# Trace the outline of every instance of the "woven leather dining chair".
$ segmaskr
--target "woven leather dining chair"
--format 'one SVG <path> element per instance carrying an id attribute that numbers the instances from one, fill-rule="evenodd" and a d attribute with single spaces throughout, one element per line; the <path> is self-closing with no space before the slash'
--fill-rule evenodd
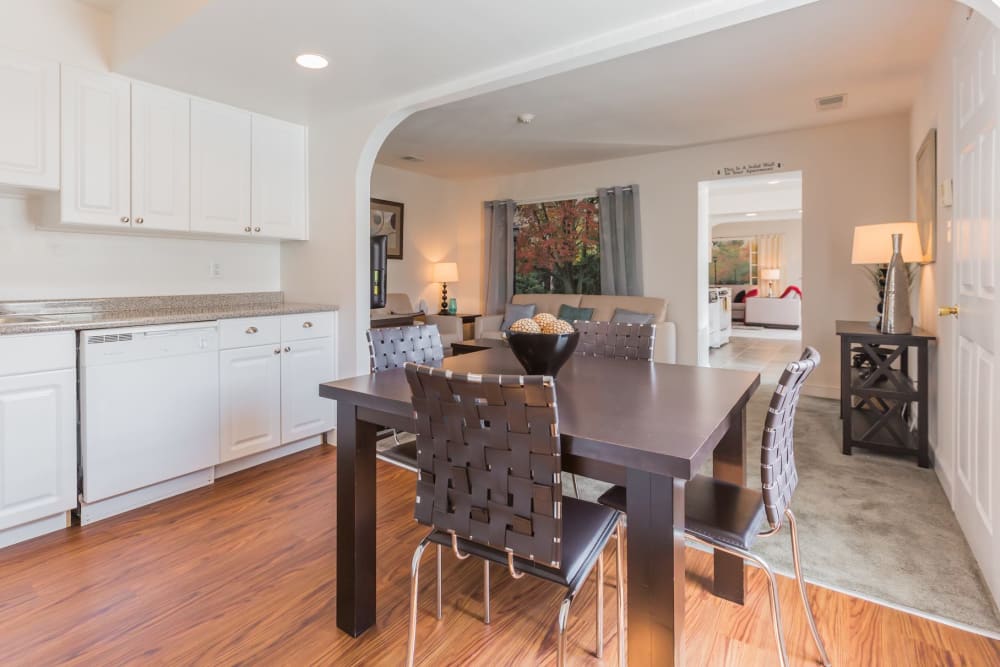
<path id="1" fill-rule="evenodd" d="M 465 374 L 408 363 L 405 372 L 411 388 L 417 431 L 418 475 L 415 520 L 433 528 L 414 551 L 411 567 L 410 622 L 406 665 L 413 666 L 415 657 L 419 569 L 422 554 L 429 543 L 450 547 L 459 560 L 474 556 L 484 561 L 484 572 L 488 574 L 491 562 L 505 566 L 514 579 L 529 575 L 567 588 L 558 615 L 557 665 L 566 664 L 565 632 L 571 604 L 592 570 L 597 571 L 597 657 L 603 654 L 603 552 L 611 536 L 621 530 L 621 513 L 609 507 L 561 496 L 561 449 L 556 408 L 556 387 L 552 377 Z M 621 554 L 618 550 L 618 624 L 620 661 L 624 665 L 623 587 Z M 483 593 L 487 619 L 489 612 L 489 585 L 487 577 Z M 438 595 L 438 619 L 442 611 Z"/>
<path id="2" fill-rule="evenodd" d="M 772 570 L 764 560 L 750 551 L 756 538 L 773 536 L 779 532 L 786 518 L 789 527 L 795 575 L 810 629 L 824 666 L 830 667 L 830 661 L 818 629 L 809 601 L 802 573 L 797 525 L 789 503 L 798 481 L 795 463 L 793 435 L 795 414 L 804 382 L 820 363 L 820 355 L 813 347 L 807 347 L 800 359 L 787 365 L 773 394 L 765 420 L 761 450 L 761 490 L 751 489 L 699 475 L 686 484 L 685 517 L 686 536 L 696 542 L 754 562 L 762 568 L 768 579 L 773 628 L 782 667 L 789 665 L 781 621 L 777 581 Z M 626 505 L 626 493 L 623 487 L 614 487 L 599 498 L 599 502 L 624 512 Z M 758 527 L 766 519 L 769 529 L 758 534 Z"/>
<path id="3" fill-rule="evenodd" d="M 572 324 L 581 334 L 575 353 L 579 355 L 614 359 L 652 361 L 655 333 L 655 324 L 640 324 L 577 320 Z"/>
<path id="4" fill-rule="evenodd" d="M 444 359 L 444 349 L 437 325 L 413 325 L 401 327 L 392 327 L 369 329 L 366 333 L 370 358 L 370 371 L 374 373 L 401 367 L 408 362 L 427 364 Z M 376 434 L 381 439 L 390 435 L 395 439 L 396 446 L 376 453 L 378 459 L 417 473 L 416 448 L 415 441 L 401 443 L 395 429 L 385 429 Z"/>

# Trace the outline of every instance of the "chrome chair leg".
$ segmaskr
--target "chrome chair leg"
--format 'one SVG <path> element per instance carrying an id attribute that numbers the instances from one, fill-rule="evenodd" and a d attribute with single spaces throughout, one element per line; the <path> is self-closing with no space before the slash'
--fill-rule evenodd
<path id="1" fill-rule="evenodd" d="M 421 558 L 429 542 L 428 538 L 424 538 L 415 550 L 411 563 L 410 617 L 407 653 L 407 667 L 414 666 L 416 631 L 419 576 L 419 568 Z"/>
<path id="2" fill-rule="evenodd" d="M 795 574 L 803 604 L 811 632 L 821 657 L 822 663 L 825 667 L 830 667 L 831 663 L 818 630 L 808 597 L 806 586 L 802 572 L 800 558 L 800 552 L 796 520 L 790 508 L 786 508 L 785 512 L 790 529 L 793 560 Z"/>
<path id="3" fill-rule="evenodd" d="M 573 493 L 575 498 L 579 499 L 579 495 L 577 485 L 576 475 L 570 472 L 570 476 L 573 488 Z"/>
<path id="4" fill-rule="evenodd" d="M 565 667 L 566 642 L 566 631 L 572 598 L 569 594 L 563 600 L 560 607 L 558 621 L 557 656 L 557 667 Z"/>
<path id="5" fill-rule="evenodd" d="M 484 558 L 483 562 L 484 568 L 484 624 L 490 624 L 491 620 L 490 578 L 490 562 Z"/>
<path id="6" fill-rule="evenodd" d="M 396 446 L 397 445 L 398 446 L 402 444 L 399 439 L 398 435 L 398 431 L 396 429 L 392 429 L 392 435 Z"/>
<path id="7" fill-rule="evenodd" d="M 603 658 L 604 641 L 604 554 L 603 550 L 598 557 L 596 579 L 597 577 L 596 614 L 596 638 L 597 642 L 596 653 L 596 657 L 600 659 Z"/>
<path id="8" fill-rule="evenodd" d="M 617 540 L 616 550 L 617 600 L 617 624 L 619 659 L 619 665 L 623 666 L 627 664 L 626 657 L 625 610 L 625 602 L 624 551 L 624 525 L 620 519 L 616 530 Z"/>
<path id="9" fill-rule="evenodd" d="M 770 604 L 772 613 L 773 630 L 778 647 L 781 667 L 790 667 L 782 627 L 777 580 L 773 572 L 766 561 L 750 552 L 717 542 L 705 540 L 689 533 L 687 538 L 704 545 L 754 562 L 764 571 L 768 579 Z"/>
<path id="10" fill-rule="evenodd" d="M 436 614 L 437 620 L 441 620 L 442 616 L 442 548 L 440 544 L 438 544 L 436 550 Z"/>

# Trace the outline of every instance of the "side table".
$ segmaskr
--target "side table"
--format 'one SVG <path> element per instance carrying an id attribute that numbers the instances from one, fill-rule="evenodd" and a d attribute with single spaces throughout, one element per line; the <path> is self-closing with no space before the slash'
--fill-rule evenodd
<path id="1" fill-rule="evenodd" d="M 916 457 L 919 467 L 927 468 L 931 465 L 929 453 L 928 353 L 929 344 L 936 337 L 915 327 L 910 334 L 883 334 L 868 322 L 836 321 L 836 333 L 841 339 L 841 417 L 843 421 L 843 453 L 850 456 L 854 447 L 861 447 L 885 453 Z M 917 429 L 911 432 L 908 418 L 911 405 L 917 407 Z M 916 381 L 910 375 L 911 364 L 916 361 Z M 915 359 L 911 359 L 911 349 L 916 351 Z"/>

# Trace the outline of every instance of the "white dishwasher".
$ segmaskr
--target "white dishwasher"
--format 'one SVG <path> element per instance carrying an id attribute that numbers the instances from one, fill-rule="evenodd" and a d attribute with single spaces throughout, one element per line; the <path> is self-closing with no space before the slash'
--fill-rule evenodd
<path id="1" fill-rule="evenodd" d="M 125 328 L 81 332 L 79 343 L 80 389 L 81 521 L 86 523 L 137 507 L 211 482 L 219 459 L 219 375 L 218 330 L 216 321 L 188 324 Z"/>

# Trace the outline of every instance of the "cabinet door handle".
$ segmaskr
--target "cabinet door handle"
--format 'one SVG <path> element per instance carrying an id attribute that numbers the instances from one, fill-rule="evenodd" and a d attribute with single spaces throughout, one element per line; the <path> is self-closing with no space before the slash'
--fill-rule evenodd
<path id="1" fill-rule="evenodd" d="M 135 221 L 137 225 L 138 224 L 143 224 L 144 220 L 142 217 L 137 217 Z"/>
<path id="2" fill-rule="evenodd" d="M 275 355 L 279 355 L 281 353 L 281 349 L 280 348 L 276 348 L 272 351 Z"/>
<path id="3" fill-rule="evenodd" d="M 255 233 L 259 233 L 261 230 L 262 229 L 258 226 L 253 228 L 255 229 L 253 230 Z"/>
<path id="4" fill-rule="evenodd" d="M 128 216 L 122 216 L 120 219 L 121 223 L 126 224 L 130 223 L 130 217 Z"/>
<path id="5" fill-rule="evenodd" d="M 255 334 L 258 332 L 258 328 L 254 326 L 251 326 L 246 329 L 246 333 L 249 334 Z"/>
<path id="6" fill-rule="evenodd" d="M 310 321 L 304 321 L 302 325 L 303 328 L 312 328 L 314 324 Z"/>
<path id="7" fill-rule="evenodd" d="M 286 346 L 283 351 L 286 353 L 289 353 L 291 350 L 290 346 Z"/>
<path id="8" fill-rule="evenodd" d="M 250 226 L 246 226 L 244 230 L 245 232 L 250 233 L 252 230 Z"/>

